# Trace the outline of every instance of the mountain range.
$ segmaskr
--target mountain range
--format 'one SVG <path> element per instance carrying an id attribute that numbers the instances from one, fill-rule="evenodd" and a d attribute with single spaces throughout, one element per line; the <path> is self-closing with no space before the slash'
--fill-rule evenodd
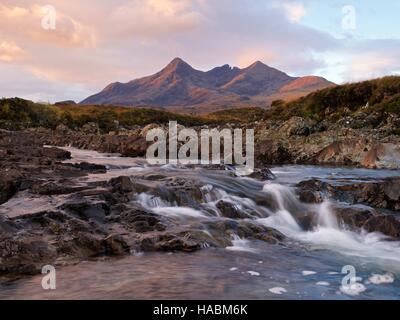
<path id="1" fill-rule="evenodd" d="M 180 58 L 174 58 L 165 68 L 153 75 L 123 83 L 117 82 L 109 84 L 104 90 L 85 99 L 80 103 L 86 105 L 107 105 L 160 107 L 178 111 L 196 110 L 206 112 L 212 110 L 237 107 L 249 106 L 268 107 L 273 100 L 281 99 L 288 100 L 300 97 L 314 91 L 335 85 L 322 77 L 311 76 L 301 77 L 292 77 L 283 72 L 268 66 L 258 61 L 243 69 L 226 65 L 206 71 L 196 70 Z"/>

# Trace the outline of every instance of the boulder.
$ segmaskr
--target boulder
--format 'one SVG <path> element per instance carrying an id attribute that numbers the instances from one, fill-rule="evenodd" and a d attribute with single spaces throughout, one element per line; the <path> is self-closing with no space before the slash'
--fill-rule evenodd
<path id="1" fill-rule="evenodd" d="M 333 209 L 340 222 L 345 225 L 350 227 L 354 229 L 362 229 L 368 232 L 379 232 L 384 234 L 390 237 L 398 239 L 400 238 L 400 220 L 394 216 L 377 212 L 377 211 L 372 208 L 365 206 L 334 206 Z"/>
<path id="2" fill-rule="evenodd" d="M 255 150 L 255 159 L 257 167 L 264 167 L 265 165 L 284 164 L 290 163 L 293 159 L 293 155 L 289 151 L 283 144 L 284 143 L 274 140 L 269 139 L 256 142 L 257 147 Z"/>
<path id="3" fill-rule="evenodd" d="M 258 169 L 254 169 L 253 173 L 251 173 L 248 177 L 262 181 L 271 180 L 275 180 L 276 178 L 276 177 L 270 169 L 265 167 L 266 168 Z"/>
<path id="4" fill-rule="evenodd" d="M 227 218 L 234 219 L 244 219 L 249 218 L 249 215 L 241 210 L 236 206 L 232 203 L 221 200 L 216 203 L 216 206 L 220 212 L 222 216 Z"/>

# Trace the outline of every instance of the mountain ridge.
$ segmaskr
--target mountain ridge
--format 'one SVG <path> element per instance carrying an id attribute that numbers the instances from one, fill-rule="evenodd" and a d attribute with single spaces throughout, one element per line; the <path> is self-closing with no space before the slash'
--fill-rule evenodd
<path id="1" fill-rule="evenodd" d="M 257 61 L 245 68 L 232 67 L 227 64 L 204 71 L 197 70 L 180 58 L 174 58 L 169 64 L 160 71 L 152 75 L 132 80 L 125 83 L 117 82 L 111 83 L 98 93 L 83 100 L 79 104 L 88 105 L 96 105 L 149 106 L 171 108 L 205 108 L 209 106 L 217 108 L 244 106 L 249 105 L 266 107 L 272 102 L 270 97 L 279 98 L 282 92 L 282 98 L 287 99 L 293 92 L 293 96 L 303 95 L 315 90 L 326 88 L 335 84 L 321 77 L 312 76 L 300 77 L 292 77 L 279 70 Z"/>

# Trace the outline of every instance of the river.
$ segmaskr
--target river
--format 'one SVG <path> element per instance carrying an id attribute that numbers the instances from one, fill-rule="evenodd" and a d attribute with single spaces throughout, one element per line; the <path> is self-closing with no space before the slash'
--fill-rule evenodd
<path id="1" fill-rule="evenodd" d="M 100 181 L 123 175 L 147 181 L 149 185 L 155 184 L 154 175 L 194 180 L 201 184 L 202 200 L 197 200 L 187 195 L 187 205 L 180 205 L 166 197 L 144 192 L 136 194 L 134 202 L 149 211 L 175 220 L 180 224 L 191 224 L 202 225 L 207 233 L 207 222 L 222 219 L 216 203 L 221 200 L 231 204 L 255 223 L 273 228 L 286 236 L 284 243 L 274 244 L 256 240 L 245 239 L 233 234 L 232 245 L 225 248 L 208 247 L 193 253 L 150 253 L 136 252 L 121 258 L 99 258 L 75 264 L 57 268 L 57 290 L 44 291 L 41 286 L 42 275 L 27 277 L 0 285 L 0 299 L 224 299 L 400 299 L 400 242 L 392 241 L 380 233 L 355 232 L 339 224 L 331 210 L 332 200 L 326 199 L 322 204 L 303 204 L 297 198 L 293 190 L 294 184 L 314 177 L 337 185 L 362 181 L 374 181 L 393 176 L 400 176 L 400 171 L 304 166 L 282 166 L 271 168 L 277 179 L 272 181 L 260 181 L 246 177 L 233 176 L 232 171 L 167 165 L 159 167 L 148 166 L 143 159 L 124 158 L 111 154 L 105 154 L 71 148 L 65 148 L 73 154 L 70 162 L 87 162 L 106 165 L 108 169 L 107 174 L 92 174 L 76 182 Z M 298 223 L 295 212 L 306 210 L 312 212 L 318 220 L 312 229 L 306 230 Z M 351 266 L 356 273 L 351 280 L 357 282 L 351 287 L 346 285 L 346 273 L 342 271 L 345 266 Z M 261 205 L 259 199 L 264 197 L 272 198 L 275 204 L 272 208 Z"/>

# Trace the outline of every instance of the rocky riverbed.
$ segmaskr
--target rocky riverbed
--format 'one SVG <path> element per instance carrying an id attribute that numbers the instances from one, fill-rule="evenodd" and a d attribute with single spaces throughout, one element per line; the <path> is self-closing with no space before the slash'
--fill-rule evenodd
<path id="1" fill-rule="evenodd" d="M 258 167 L 286 164 L 300 164 L 344 166 L 384 169 L 400 169 L 400 141 L 398 129 L 400 120 L 395 114 L 387 114 L 382 121 L 380 114 L 359 112 L 355 117 L 346 116 L 335 121 L 331 119 L 320 122 L 299 117 L 293 117 L 285 121 L 260 120 L 252 123 L 244 124 L 226 124 L 222 126 L 212 126 L 220 130 L 225 128 L 231 129 L 236 127 L 254 129 L 255 133 L 255 160 Z M 166 125 L 150 124 L 144 127 L 137 126 L 130 128 L 117 127 L 115 131 L 103 134 L 96 123 L 88 123 L 78 130 L 72 130 L 64 125 L 60 125 L 54 130 L 43 128 L 33 128 L 20 131 L 18 135 L 22 140 L 29 140 L 36 145 L 47 145 L 68 146 L 108 153 L 117 153 L 127 157 L 144 157 L 148 144 L 145 139 L 148 130 L 157 127 L 168 129 Z M 202 129 L 212 129 L 205 125 L 193 127 L 198 133 Z"/>
<path id="2" fill-rule="evenodd" d="M 121 157 L 115 154 L 86 151 L 68 147 L 56 148 L 44 144 L 63 145 L 60 134 L 35 131 L 34 135 L 29 132 L 1 132 L 0 145 L 0 269 L 4 292 L 19 296 L 27 284 L 32 285 L 30 276 L 41 272 L 42 266 L 50 264 L 68 273 L 84 268 L 84 262 L 96 263 L 96 270 L 104 264 L 104 272 L 113 258 L 125 268 L 132 262 L 144 270 L 173 260 L 164 254 L 173 253 L 185 260 L 193 267 L 210 253 L 210 260 L 225 266 L 237 263 L 230 268 L 245 270 L 242 274 L 253 275 L 269 273 L 262 283 L 272 286 L 267 277 L 284 277 L 283 271 L 276 271 L 283 266 L 275 260 L 280 255 L 291 263 L 304 264 L 299 257 L 305 255 L 315 262 L 314 268 L 326 273 L 317 282 L 333 282 L 327 275 L 334 265 L 335 270 L 346 264 L 356 264 L 364 273 L 383 272 L 396 276 L 399 272 L 400 240 L 400 192 L 400 172 L 395 170 L 376 170 L 303 166 L 287 166 L 258 169 L 252 177 L 239 176 L 233 168 L 220 166 L 212 167 L 150 166 L 141 158 Z M 68 140 L 79 147 L 109 150 L 101 135 L 79 135 Z M 143 293 L 125 293 L 122 297 L 174 297 L 156 291 L 146 294 L 150 289 L 142 278 Z M 269 268 L 251 270 L 236 259 L 249 259 L 250 264 L 261 262 Z M 295 288 L 302 281 L 286 272 L 287 281 L 295 282 L 290 297 L 296 297 Z M 200 284 L 194 281 L 193 296 L 201 298 Z M 135 136 L 131 138 L 109 135 L 109 139 L 137 141 Z M 247 287 L 248 297 L 263 298 L 267 296 L 256 294 Z M 228 290 L 217 297 L 238 297 Z M 233 286 L 235 281 L 228 276 L 225 285 Z M 130 148 L 143 148 L 142 144 L 131 143 Z M 176 265 L 176 272 L 189 272 Z M 219 277 L 223 278 L 224 271 L 218 268 Z M 114 143 L 116 152 L 123 144 Z M 147 258 L 138 262 L 143 252 Z M 207 272 L 208 264 L 199 272 Z M 340 286 L 330 294 L 333 298 Z"/>

